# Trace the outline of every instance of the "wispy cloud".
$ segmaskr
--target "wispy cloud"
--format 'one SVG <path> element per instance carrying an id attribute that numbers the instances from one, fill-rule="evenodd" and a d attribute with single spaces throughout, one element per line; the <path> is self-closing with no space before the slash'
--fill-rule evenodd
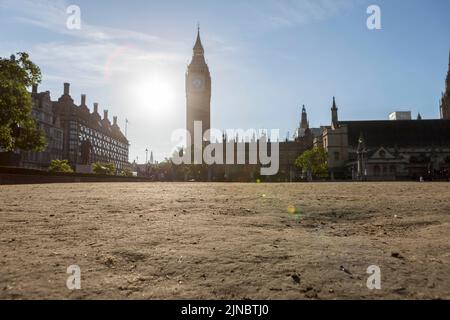
<path id="1" fill-rule="evenodd" d="M 64 35 L 63 40 L 42 41 L 33 44 L 28 44 L 27 49 L 32 55 L 33 59 L 42 66 L 60 73 L 50 78 L 59 78 L 67 75 L 73 82 L 81 79 L 85 82 L 98 83 L 114 75 L 135 71 L 139 72 L 150 66 L 173 65 L 186 66 L 188 56 L 181 54 L 187 46 L 187 42 L 172 41 L 150 34 L 133 30 L 108 27 L 92 24 L 84 19 L 83 8 L 81 6 L 81 16 L 82 22 L 80 30 L 69 30 L 66 26 L 66 20 L 68 16 L 65 9 L 71 4 L 64 0 L 43 0 L 39 1 L 29 0 L 1 0 L 0 5 L 1 9 L 9 12 L 12 19 L 19 23 L 27 24 L 41 28 L 55 34 Z M 223 39 L 216 35 L 208 35 L 208 49 L 210 53 L 219 55 L 236 53 L 238 47 L 230 45 Z"/>
<path id="2" fill-rule="evenodd" d="M 265 8 L 262 14 L 265 18 L 272 26 L 283 27 L 301 25 L 323 20 L 332 17 L 364 0 L 283 0 L 279 1 L 271 0 L 265 0 L 261 8 Z"/>
<path id="3" fill-rule="evenodd" d="M 184 86 L 184 74 L 195 38 L 194 30 L 191 38 L 172 40 L 137 30 L 125 29 L 131 25 L 137 25 L 124 20 L 123 28 L 110 17 L 100 20 L 89 21 L 89 16 L 81 5 L 81 30 L 69 30 L 66 26 L 67 15 L 66 10 L 71 3 L 64 0 L 0 0 L 1 14 L 7 13 L 7 19 L 0 22 L 1 26 L 18 28 L 19 32 L 31 29 L 22 27 L 31 26 L 38 31 L 39 37 L 33 39 L 16 37 L 10 42 L 0 41 L 0 55 L 7 56 L 15 51 L 29 51 L 32 60 L 40 66 L 43 72 L 42 90 L 50 90 L 53 98 L 58 98 L 63 82 L 73 83 L 72 92 L 74 97 L 81 92 L 86 93 L 90 99 L 94 99 L 102 105 L 106 105 L 122 119 L 126 117 L 134 124 L 134 129 L 129 132 L 136 148 L 150 144 L 163 150 L 170 150 L 167 146 L 161 145 L 161 136 L 170 137 L 171 126 L 183 124 Z M 160 114 L 153 114 L 146 119 L 142 114 L 149 111 L 136 105 L 133 91 L 128 87 L 146 85 L 144 80 L 160 75 L 174 86 L 173 110 L 177 110 L 170 125 L 160 120 Z M 243 70 L 239 59 L 229 59 L 230 56 L 241 56 L 248 51 L 247 44 L 233 38 L 232 46 L 226 33 L 218 34 L 205 30 L 202 35 L 208 58 L 215 61 L 210 65 L 218 75 L 218 70 L 230 69 Z M 148 121 L 153 121 L 150 127 Z"/>
<path id="4" fill-rule="evenodd" d="M 0 8 L 8 11 L 16 22 L 30 25 L 45 29 L 52 33 L 64 35 L 63 40 L 40 41 L 28 44 L 26 50 L 30 52 L 32 59 L 45 69 L 44 79 L 59 79 L 64 78 L 68 81 L 81 82 L 85 85 L 99 84 L 113 76 L 119 77 L 135 71 L 151 70 L 151 66 L 160 66 L 166 64 L 184 65 L 187 57 L 179 55 L 180 43 L 167 41 L 156 36 L 138 31 L 93 25 L 83 19 L 83 10 L 81 30 L 69 30 L 66 26 L 66 20 L 68 16 L 66 9 L 69 5 L 66 1 L 60 0 L 52 1 L 44 0 L 40 1 L 22 0 L 2 0 L 0 4 Z M 4 51 L 8 50 L 4 44 L 0 46 L 0 50 Z"/>
<path id="5" fill-rule="evenodd" d="M 81 30 L 69 30 L 66 26 L 66 22 L 68 15 L 66 11 L 69 5 L 66 1 L 60 0 L 53 1 L 45 0 L 40 1 L 24 0 L 4 0 L 0 5 L 4 9 L 8 9 L 16 14 L 15 18 L 18 22 L 27 23 L 39 27 L 44 28 L 50 31 L 79 38 L 86 40 L 97 41 L 108 41 L 121 40 L 136 41 L 152 43 L 165 43 L 167 42 L 156 36 L 137 31 L 97 26 L 84 20 L 82 14 L 82 26 Z"/>

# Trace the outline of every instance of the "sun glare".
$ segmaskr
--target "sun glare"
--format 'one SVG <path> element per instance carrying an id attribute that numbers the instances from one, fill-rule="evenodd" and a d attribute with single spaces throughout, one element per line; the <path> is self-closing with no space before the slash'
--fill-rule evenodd
<path id="1" fill-rule="evenodd" d="M 140 80 L 131 84 L 133 99 L 139 109 L 143 110 L 146 113 L 150 113 L 154 116 L 163 115 L 168 114 L 172 108 L 172 106 L 174 99 L 174 90 L 169 80 L 162 77 L 154 77 Z"/>

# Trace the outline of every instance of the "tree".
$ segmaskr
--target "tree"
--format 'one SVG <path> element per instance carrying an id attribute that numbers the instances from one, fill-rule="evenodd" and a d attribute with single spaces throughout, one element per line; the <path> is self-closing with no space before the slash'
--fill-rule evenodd
<path id="1" fill-rule="evenodd" d="M 324 178 L 328 177 L 328 172 L 327 155 L 324 149 L 320 147 L 315 147 L 312 149 L 304 152 L 296 159 L 295 164 L 298 167 L 302 168 L 308 175 L 308 179 L 313 176 Z"/>
<path id="2" fill-rule="evenodd" d="M 132 177 L 133 175 L 133 171 L 132 173 L 131 169 L 127 168 L 125 168 L 120 172 L 120 176 Z"/>
<path id="3" fill-rule="evenodd" d="M 105 163 L 97 162 L 93 164 L 93 172 L 96 174 L 110 175 L 114 175 L 116 173 L 116 169 L 114 164 L 110 163 Z"/>
<path id="4" fill-rule="evenodd" d="M 165 159 L 157 164 L 152 166 L 152 175 L 154 175 L 157 180 L 164 181 L 173 181 L 173 164 L 171 160 L 167 158 L 165 158 Z"/>
<path id="5" fill-rule="evenodd" d="M 72 173 L 73 171 L 68 162 L 68 160 L 52 160 L 48 170 L 50 172 L 55 172 Z"/>
<path id="6" fill-rule="evenodd" d="M 27 53 L 18 53 L 16 58 L 13 54 L 10 59 L 4 58 L 0 58 L 0 147 L 8 151 L 12 151 L 18 148 L 23 150 L 40 151 L 44 150 L 46 146 L 46 140 L 43 132 L 37 128 L 35 120 L 31 117 L 32 101 L 27 88 L 41 82 L 41 73 L 39 67 L 30 61 Z"/>

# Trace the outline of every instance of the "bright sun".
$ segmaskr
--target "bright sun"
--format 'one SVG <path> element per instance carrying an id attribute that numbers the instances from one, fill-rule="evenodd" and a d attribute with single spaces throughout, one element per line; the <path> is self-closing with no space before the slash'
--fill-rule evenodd
<path id="1" fill-rule="evenodd" d="M 133 100 L 141 110 L 143 108 L 145 113 L 150 113 L 155 116 L 167 114 L 172 108 L 174 97 L 174 92 L 173 88 L 168 80 L 162 77 L 156 76 L 134 82 L 133 81 L 132 90 Z"/>

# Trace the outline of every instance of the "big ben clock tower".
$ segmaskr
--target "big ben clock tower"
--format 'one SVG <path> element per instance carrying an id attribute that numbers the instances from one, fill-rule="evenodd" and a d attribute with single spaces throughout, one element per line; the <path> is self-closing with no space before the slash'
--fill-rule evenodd
<path id="1" fill-rule="evenodd" d="M 199 27 L 196 42 L 194 47 L 192 60 L 188 67 L 186 74 L 186 111 L 187 129 L 191 136 L 192 142 L 194 141 L 194 121 L 202 121 L 202 134 L 203 134 L 210 129 L 210 112 L 211 90 L 211 78 L 208 66 L 206 63 L 204 55 L 204 49 L 201 42 Z M 209 137 L 205 140 L 209 141 Z"/>

